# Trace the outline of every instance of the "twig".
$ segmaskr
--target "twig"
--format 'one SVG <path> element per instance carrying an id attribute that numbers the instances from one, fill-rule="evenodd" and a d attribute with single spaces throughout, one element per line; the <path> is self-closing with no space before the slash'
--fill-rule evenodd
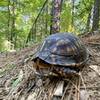
<path id="1" fill-rule="evenodd" d="M 86 91 L 87 91 L 86 86 L 84 82 L 84 80 L 81 73 L 79 73 L 80 77 L 82 81 L 82 83 Z"/>
<path id="2" fill-rule="evenodd" d="M 69 82 L 65 89 L 63 94 L 61 100 L 63 100 L 66 92 L 70 84 L 70 82 Z"/>
<path id="3" fill-rule="evenodd" d="M 89 66 L 90 69 L 93 70 L 100 78 L 100 74 L 95 70 Z"/>
<path id="4" fill-rule="evenodd" d="M 71 100 L 72 91 L 73 89 L 73 84 L 71 87 L 70 93 L 67 100 Z"/>
<path id="5" fill-rule="evenodd" d="M 99 91 L 100 87 L 100 86 L 90 86 L 86 87 L 87 91 L 89 89 L 96 89 L 94 90 L 98 89 Z M 85 87 L 80 87 L 80 89 L 84 89 L 85 91 Z M 66 89 L 69 91 L 70 89 L 71 88 Z M 76 88 L 73 88 L 74 91 Z"/>
<path id="6" fill-rule="evenodd" d="M 64 79 L 70 82 L 75 88 L 76 90 L 77 88 L 78 93 L 80 91 L 77 87 L 71 80 L 67 79 Z"/>
<path id="7" fill-rule="evenodd" d="M 80 76 L 77 81 L 76 79 L 76 85 L 79 91 L 76 90 L 76 100 L 79 100 L 80 96 Z"/>
<path id="8" fill-rule="evenodd" d="M 100 43 L 88 42 L 87 41 L 88 44 L 99 45 L 100 45 Z"/>

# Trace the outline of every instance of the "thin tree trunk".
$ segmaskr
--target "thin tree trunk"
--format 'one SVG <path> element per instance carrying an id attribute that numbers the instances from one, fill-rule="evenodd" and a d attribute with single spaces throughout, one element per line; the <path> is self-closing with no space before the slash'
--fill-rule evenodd
<path id="1" fill-rule="evenodd" d="M 8 32 L 6 37 L 7 37 L 9 42 L 10 38 L 10 34 L 11 36 L 10 29 L 10 23 L 11 19 L 10 8 L 10 0 L 8 0 Z"/>
<path id="2" fill-rule="evenodd" d="M 46 9 L 45 13 L 46 11 L 45 21 L 45 34 L 48 34 L 48 18 L 46 16 L 48 16 L 48 5 L 47 3 Z"/>
<path id="3" fill-rule="evenodd" d="M 99 22 L 100 12 L 100 0 L 95 0 L 94 3 L 94 7 L 93 16 L 93 20 L 92 31 L 94 31 L 98 30 L 99 26 Z"/>
<path id="4" fill-rule="evenodd" d="M 91 5 L 90 9 L 87 20 L 86 28 L 86 32 L 89 32 L 90 31 L 90 27 L 91 17 L 92 5 Z"/>
<path id="5" fill-rule="evenodd" d="M 89 32 L 90 27 L 90 23 L 91 15 L 91 11 L 88 15 L 86 27 L 86 32 Z"/>
<path id="6" fill-rule="evenodd" d="M 16 39 L 15 26 L 15 2 L 13 2 L 12 7 L 12 19 L 11 32 L 11 37 L 10 38 L 11 42 L 14 46 L 13 48 L 13 45 L 11 49 L 16 47 Z"/>
<path id="7" fill-rule="evenodd" d="M 56 33 L 60 31 L 60 16 L 62 5 L 63 0 L 53 0 L 52 5 L 51 18 L 52 16 L 51 20 L 50 33 L 51 34 L 52 34 Z"/>
<path id="8" fill-rule="evenodd" d="M 74 24 L 74 10 L 75 6 L 74 8 L 75 0 L 72 0 L 72 20 L 71 24 L 73 28 Z"/>

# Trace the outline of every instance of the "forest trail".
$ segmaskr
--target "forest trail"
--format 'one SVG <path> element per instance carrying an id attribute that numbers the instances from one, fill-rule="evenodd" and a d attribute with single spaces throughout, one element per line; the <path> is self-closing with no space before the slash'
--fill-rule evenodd
<path id="1" fill-rule="evenodd" d="M 48 91 L 45 91 L 38 92 L 39 90 L 35 88 L 34 90 L 33 87 L 36 82 L 37 86 L 41 86 L 41 80 L 37 79 L 36 81 L 36 78 L 34 74 L 33 63 L 31 60 L 32 59 L 32 55 L 37 51 L 37 45 L 29 47 L 28 47 L 27 47 L 19 51 L 15 51 L 11 53 L 0 53 L 0 100 L 33 100 L 32 98 L 35 94 L 36 96 L 35 92 L 40 94 L 38 94 L 41 98 L 41 99 L 38 98 L 37 100 L 42 100 L 42 97 L 46 96 L 48 95 L 45 93 L 43 93 Z M 83 96 L 91 98 L 88 100 L 100 100 L 100 34 L 96 34 L 96 35 L 83 36 L 82 39 L 85 43 L 87 47 L 90 54 L 90 56 L 89 65 L 83 70 L 82 75 L 84 82 L 85 83 L 80 85 L 81 98 Z M 55 82 L 54 84 L 53 82 L 49 85 L 54 87 Z M 51 91 L 52 91 L 52 88 L 48 87 Z M 86 86 L 86 92 L 85 89 L 84 84 Z M 56 100 L 61 100 L 59 99 L 53 99 Z M 49 80 L 46 79 L 46 81 L 49 81 Z M 84 100 L 86 99 L 82 99 L 80 100 Z M 34 92 L 32 91 L 37 90 Z M 42 90 L 44 89 L 42 88 L 41 88 Z M 49 82 L 45 82 L 47 83 Z M 70 91 L 72 91 L 71 89 Z"/>

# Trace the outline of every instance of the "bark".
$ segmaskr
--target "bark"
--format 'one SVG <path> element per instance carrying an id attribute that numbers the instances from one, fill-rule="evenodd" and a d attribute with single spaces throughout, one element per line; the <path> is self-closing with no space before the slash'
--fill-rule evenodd
<path id="1" fill-rule="evenodd" d="M 11 35 L 10 39 L 11 43 L 15 46 L 13 47 L 12 45 L 11 49 L 15 48 L 16 46 L 16 38 L 15 25 L 15 2 L 13 2 L 12 7 L 12 18 L 11 23 L 12 21 L 11 28 Z"/>
<path id="2" fill-rule="evenodd" d="M 11 35 L 10 30 L 10 23 L 11 19 L 10 8 L 10 0 L 8 0 L 8 33 L 6 37 L 7 37 L 9 42 L 10 38 L 10 33 Z"/>
<path id="3" fill-rule="evenodd" d="M 94 7 L 93 16 L 93 20 L 92 31 L 94 31 L 98 30 L 99 26 L 99 22 L 100 12 L 100 0 L 95 0 L 94 3 Z"/>
<path id="4" fill-rule="evenodd" d="M 60 31 L 60 17 L 62 5 L 63 0 L 53 0 L 52 5 L 51 18 L 52 16 L 51 20 L 50 33 L 51 34 L 52 34 L 56 33 Z"/>
<path id="5" fill-rule="evenodd" d="M 89 32 L 90 30 L 90 24 L 91 20 L 90 22 L 91 18 L 92 5 L 91 5 L 90 9 L 87 20 L 86 28 L 86 32 Z"/>
<path id="6" fill-rule="evenodd" d="M 74 10 L 75 6 L 74 8 L 75 0 L 72 0 L 72 20 L 71 24 L 73 28 L 74 24 Z"/>
<path id="7" fill-rule="evenodd" d="M 45 22 L 45 34 L 48 34 L 48 18 L 46 17 Z M 46 9 L 45 13 L 46 11 L 46 15 L 47 17 L 48 15 L 48 5 L 47 3 Z"/>

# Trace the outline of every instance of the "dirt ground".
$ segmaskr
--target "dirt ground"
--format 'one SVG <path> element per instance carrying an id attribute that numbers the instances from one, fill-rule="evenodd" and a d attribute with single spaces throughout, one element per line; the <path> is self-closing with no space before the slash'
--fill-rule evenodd
<path id="1" fill-rule="evenodd" d="M 58 96 L 56 95 L 55 97 L 55 90 L 56 90 L 59 83 L 61 83 L 62 80 L 61 79 L 49 78 L 46 77 L 42 79 L 34 74 L 33 62 L 31 60 L 35 52 L 37 51 L 38 45 L 30 46 L 32 47 L 27 47 L 19 51 L 10 52 L 0 53 L 0 100 L 100 100 L 100 34 L 93 35 L 85 36 L 84 36 L 81 38 L 86 45 L 89 53 L 90 55 L 88 65 L 83 70 L 80 74 L 80 78 L 72 77 L 74 78 L 70 79 L 64 80 L 64 85 L 63 94 Z"/>

